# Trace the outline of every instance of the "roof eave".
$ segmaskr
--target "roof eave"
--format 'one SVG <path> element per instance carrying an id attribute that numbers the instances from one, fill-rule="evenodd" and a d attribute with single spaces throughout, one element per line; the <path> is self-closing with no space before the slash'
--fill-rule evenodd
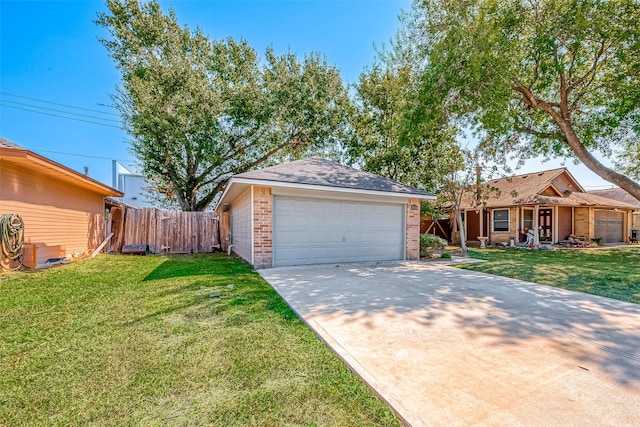
<path id="1" fill-rule="evenodd" d="M 23 149 L 6 148 L 2 147 L 0 150 L 0 157 L 4 157 L 21 158 L 30 161 L 37 165 L 43 165 L 58 171 L 65 180 L 79 180 L 87 187 L 96 192 L 103 194 L 104 196 L 123 197 L 124 193 L 85 175 L 29 150 Z"/>
<path id="2" fill-rule="evenodd" d="M 353 188 L 348 188 L 335 186 L 317 185 L 287 182 L 281 181 L 257 179 L 237 177 L 232 177 L 229 181 L 215 208 L 215 210 L 224 205 L 228 194 L 234 184 L 256 185 L 273 187 L 301 189 L 321 191 L 327 191 L 345 193 L 354 193 L 378 196 L 405 198 L 415 198 L 423 200 L 435 200 L 437 196 L 414 193 L 369 190 Z"/>

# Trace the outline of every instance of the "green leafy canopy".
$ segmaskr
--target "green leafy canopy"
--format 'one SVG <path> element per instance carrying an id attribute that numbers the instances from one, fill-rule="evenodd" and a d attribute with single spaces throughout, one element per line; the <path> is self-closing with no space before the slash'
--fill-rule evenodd
<path id="1" fill-rule="evenodd" d="M 122 75 L 121 85 L 114 98 L 131 139 L 131 149 L 140 162 L 144 174 L 165 197 L 177 201 L 183 210 L 205 210 L 224 187 L 231 175 L 264 165 L 318 153 L 329 156 L 345 130 L 349 100 L 338 70 L 317 54 L 306 55 L 302 60 L 292 53 L 277 55 L 269 47 L 262 62 L 256 51 L 244 40 L 211 40 L 199 29 L 179 26 L 174 11 L 165 14 L 156 0 L 141 4 L 135 0 L 107 0 L 108 12 L 99 14 L 97 24 L 107 29 L 111 37 L 101 40 Z"/>
<path id="2" fill-rule="evenodd" d="M 505 159 L 508 153 L 514 153 L 522 161 L 539 155 L 578 159 L 601 177 L 623 188 L 640 200 L 640 185 L 621 173 L 633 175 L 628 158 L 638 153 L 638 135 L 640 125 L 640 2 L 634 0 L 426 0 L 416 3 L 418 12 L 412 24 L 427 65 L 422 72 L 417 118 L 424 123 L 474 127 L 482 135 L 484 152 L 498 159 Z M 596 151 L 618 159 L 619 172 L 606 167 L 592 155 Z"/>

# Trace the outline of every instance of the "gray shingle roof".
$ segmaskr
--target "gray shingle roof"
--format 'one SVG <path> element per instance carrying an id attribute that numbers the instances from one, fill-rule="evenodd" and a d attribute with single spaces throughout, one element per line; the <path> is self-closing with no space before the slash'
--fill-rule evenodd
<path id="1" fill-rule="evenodd" d="M 25 148 L 18 145 L 4 138 L 0 137 L 0 148 L 4 148 L 17 149 L 24 150 Z"/>
<path id="2" fill-rule="evenodd" d="M 312 157 L 301 160 L 253 171 L 242 173 L 234 176 L 234 178 L 253 179 L 258 180 L 322 186 L 397 193 L 434 197 L 433 194 L 380 176 L 335 163 L 319 157 Z"/>
<path id="3" fill-rule="evenodd" d="M 636 199 L 630 194 L 624 190 L 620 188 L 612 188 L 614 189 L 595 190 L 589 191 L 589 194 L 594 194 L 603 197 L 623 202 L 634 205 L 640 207 L 640 202 Z"/>
<path id="4" fill-rule="evenodd" d="M 488 198 L 485 202 L 487 207 L 491 208 L 533 204 L 548 205 L 577 206 L 595 206 L 616 207 L 628 209 L 634 207 L 632 204 L 590 193 L 583 192 L 579 189 L 568 194 L 556 196 L 539 194 L 550 185 L 561 175 L 565 174 L 574 181 L 576 180 L 565 167 L 546 171 L 535 172 L 514 176 L 495 179 L 484 182 L 499 190 L 488 193 Z M 474 191 L 468 191 L 465 195 L 461 205 L 464 209 L 476 207 Z"/>

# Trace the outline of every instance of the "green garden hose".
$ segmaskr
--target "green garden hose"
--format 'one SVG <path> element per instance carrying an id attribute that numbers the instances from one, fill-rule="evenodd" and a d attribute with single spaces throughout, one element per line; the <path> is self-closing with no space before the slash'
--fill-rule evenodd
<path id="1" fill-rule="evenodd" d="M 10 261 L 19 261 L 22 254 L 22 249 L 24 242 L 24 224 L 22 218 L 17 214 L 4 214 L 0 216 L 0 245 L 2 248 L 2 254 L 4 258 Z"/>

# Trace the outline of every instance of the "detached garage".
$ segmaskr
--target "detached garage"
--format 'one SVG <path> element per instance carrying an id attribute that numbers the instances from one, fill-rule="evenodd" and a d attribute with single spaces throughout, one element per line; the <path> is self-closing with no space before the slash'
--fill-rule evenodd
<path id="1" fill-rule="evenodd" d="M 436 198 L 433 194 L 372 174 L 315 157 L 233 176 L 217 206 L 221 221 L 221 235 L 225 249 L 229 249 L 258 268 L 313 264 L 412 259 L 419 259 L 420 200 Z"/>

